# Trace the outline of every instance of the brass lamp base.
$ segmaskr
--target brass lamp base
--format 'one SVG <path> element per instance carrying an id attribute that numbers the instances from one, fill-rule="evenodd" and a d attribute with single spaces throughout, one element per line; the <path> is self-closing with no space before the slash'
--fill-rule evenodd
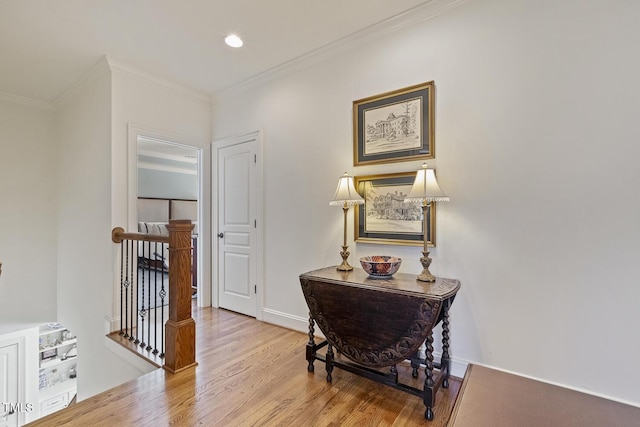
<path id="1" fill-rule="evenodd" d="M 422 251 L 423 257 L 419 258 L 423 267 L 423 270 L 417 277 L 418 280 L 426 282 L 435 282 L 436 277 L 430 273 L 429 269 L 430 263 L 431 265 L 432 260 L 429 256 L 429 251 Z"/>
<path id="2" fill-rule="evenodd" d="M 350 253 L 348 250 L 348 246 L 342 246 L 342 250 L 340 254 L 343 260 L 341 264 L 337 268 L 337 270 L 342 271 L 349 271 L 353 270 L 353 267 L 348 263 L 347 258 L 349 257 Z"/>

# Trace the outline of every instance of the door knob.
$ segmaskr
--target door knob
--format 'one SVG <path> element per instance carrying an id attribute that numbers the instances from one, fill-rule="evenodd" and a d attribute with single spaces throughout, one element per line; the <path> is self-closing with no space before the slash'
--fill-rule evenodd
<path id="1" fill-rule="evenodd" d="M 222 232 L 217 235 L 219 238 L 223 238 L 224 236 L 224 235 Z"/>

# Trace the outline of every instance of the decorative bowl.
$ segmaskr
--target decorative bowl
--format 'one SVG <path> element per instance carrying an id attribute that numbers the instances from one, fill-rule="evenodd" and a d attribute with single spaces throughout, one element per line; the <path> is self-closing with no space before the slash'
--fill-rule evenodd
<path id="1" fill-rule="evenodd" d="M 373 256 L 367 256 L 360 258 L 360 262 L 363 269 L 373 278 L 388 278 L 397 272 L 402 262 L 401 258 L 383 255 L 375 255 Z"/>

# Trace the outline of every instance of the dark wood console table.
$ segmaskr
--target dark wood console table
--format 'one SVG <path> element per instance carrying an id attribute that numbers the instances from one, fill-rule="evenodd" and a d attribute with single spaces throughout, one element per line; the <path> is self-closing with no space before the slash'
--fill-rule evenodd
<path id="1" fill-rule="evenodd" d="M 361 268 L 348 272 L 338 271 L 335 266 L 313 271 L 300 275 L 301 288 L 310 311 L 309 328 L 309 340 L 306 346 L 306 358 L 309 372 L 314 372 L 314 360 L 325 362 L 328 383 L 332 381 L 332 368 L 337 367 L 423 398 L 426 407 L 425 418 L 432 421 L 436 392 L 440 386 L 447 388 L 450 371 L 449 336 L 449 309 L 461 284 L 457 280 L 438 278 L 435 283 L 419 282 L 414 275 L 398 273 L 389 279 L 372 279 Z M 422 390 L 399 382 L 396 364 L 407 359 L 411 360 L 412 376 L 417 379 L 420 364 L 424 364 L 426 378 Z M 433 360 L 433 327 L 442 320 L 442 356 L 439 364 Z M 327 340 L 315 344 L 315 323 L 319 326 Z M 426 347 L 426 358 L 421 360 L 418 356 L 418 350 L 424 342 Z M 353 362 L 336 360 L 334 348 Z M 326 345 L 327 349 L 324 355 L 317 352 Z M 380 372 L 383 367 L 390 367 L 389 373 Z M 438 370 L 438 376 L 434 378 L 434 368 Z"/>

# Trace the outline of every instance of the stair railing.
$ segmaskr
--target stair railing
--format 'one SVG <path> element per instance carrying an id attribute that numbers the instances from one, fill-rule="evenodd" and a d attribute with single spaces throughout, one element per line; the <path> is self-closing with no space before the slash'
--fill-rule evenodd
<path id="1" fill-rule="evenodd" d="M 192 291 L 192 231 L 194 227 L 190 220 L 170 220 L 167 225 L 168 235 L 161 235 L 125 232 L 123 228 L 117 227 L 112 230 L 112 241 L 120 246 L 120 328 L 118 334 L 140 349 L 157 356 L 163 360 L 163 368 L 170 372 L 175 373 L 196 365 L 195 356 L 195 322 L 191 314 Z M 168 311 L 165 323 L 165 310 L 168 296 Z M 168 257 L 164 255 L 168 244 Z"/>

